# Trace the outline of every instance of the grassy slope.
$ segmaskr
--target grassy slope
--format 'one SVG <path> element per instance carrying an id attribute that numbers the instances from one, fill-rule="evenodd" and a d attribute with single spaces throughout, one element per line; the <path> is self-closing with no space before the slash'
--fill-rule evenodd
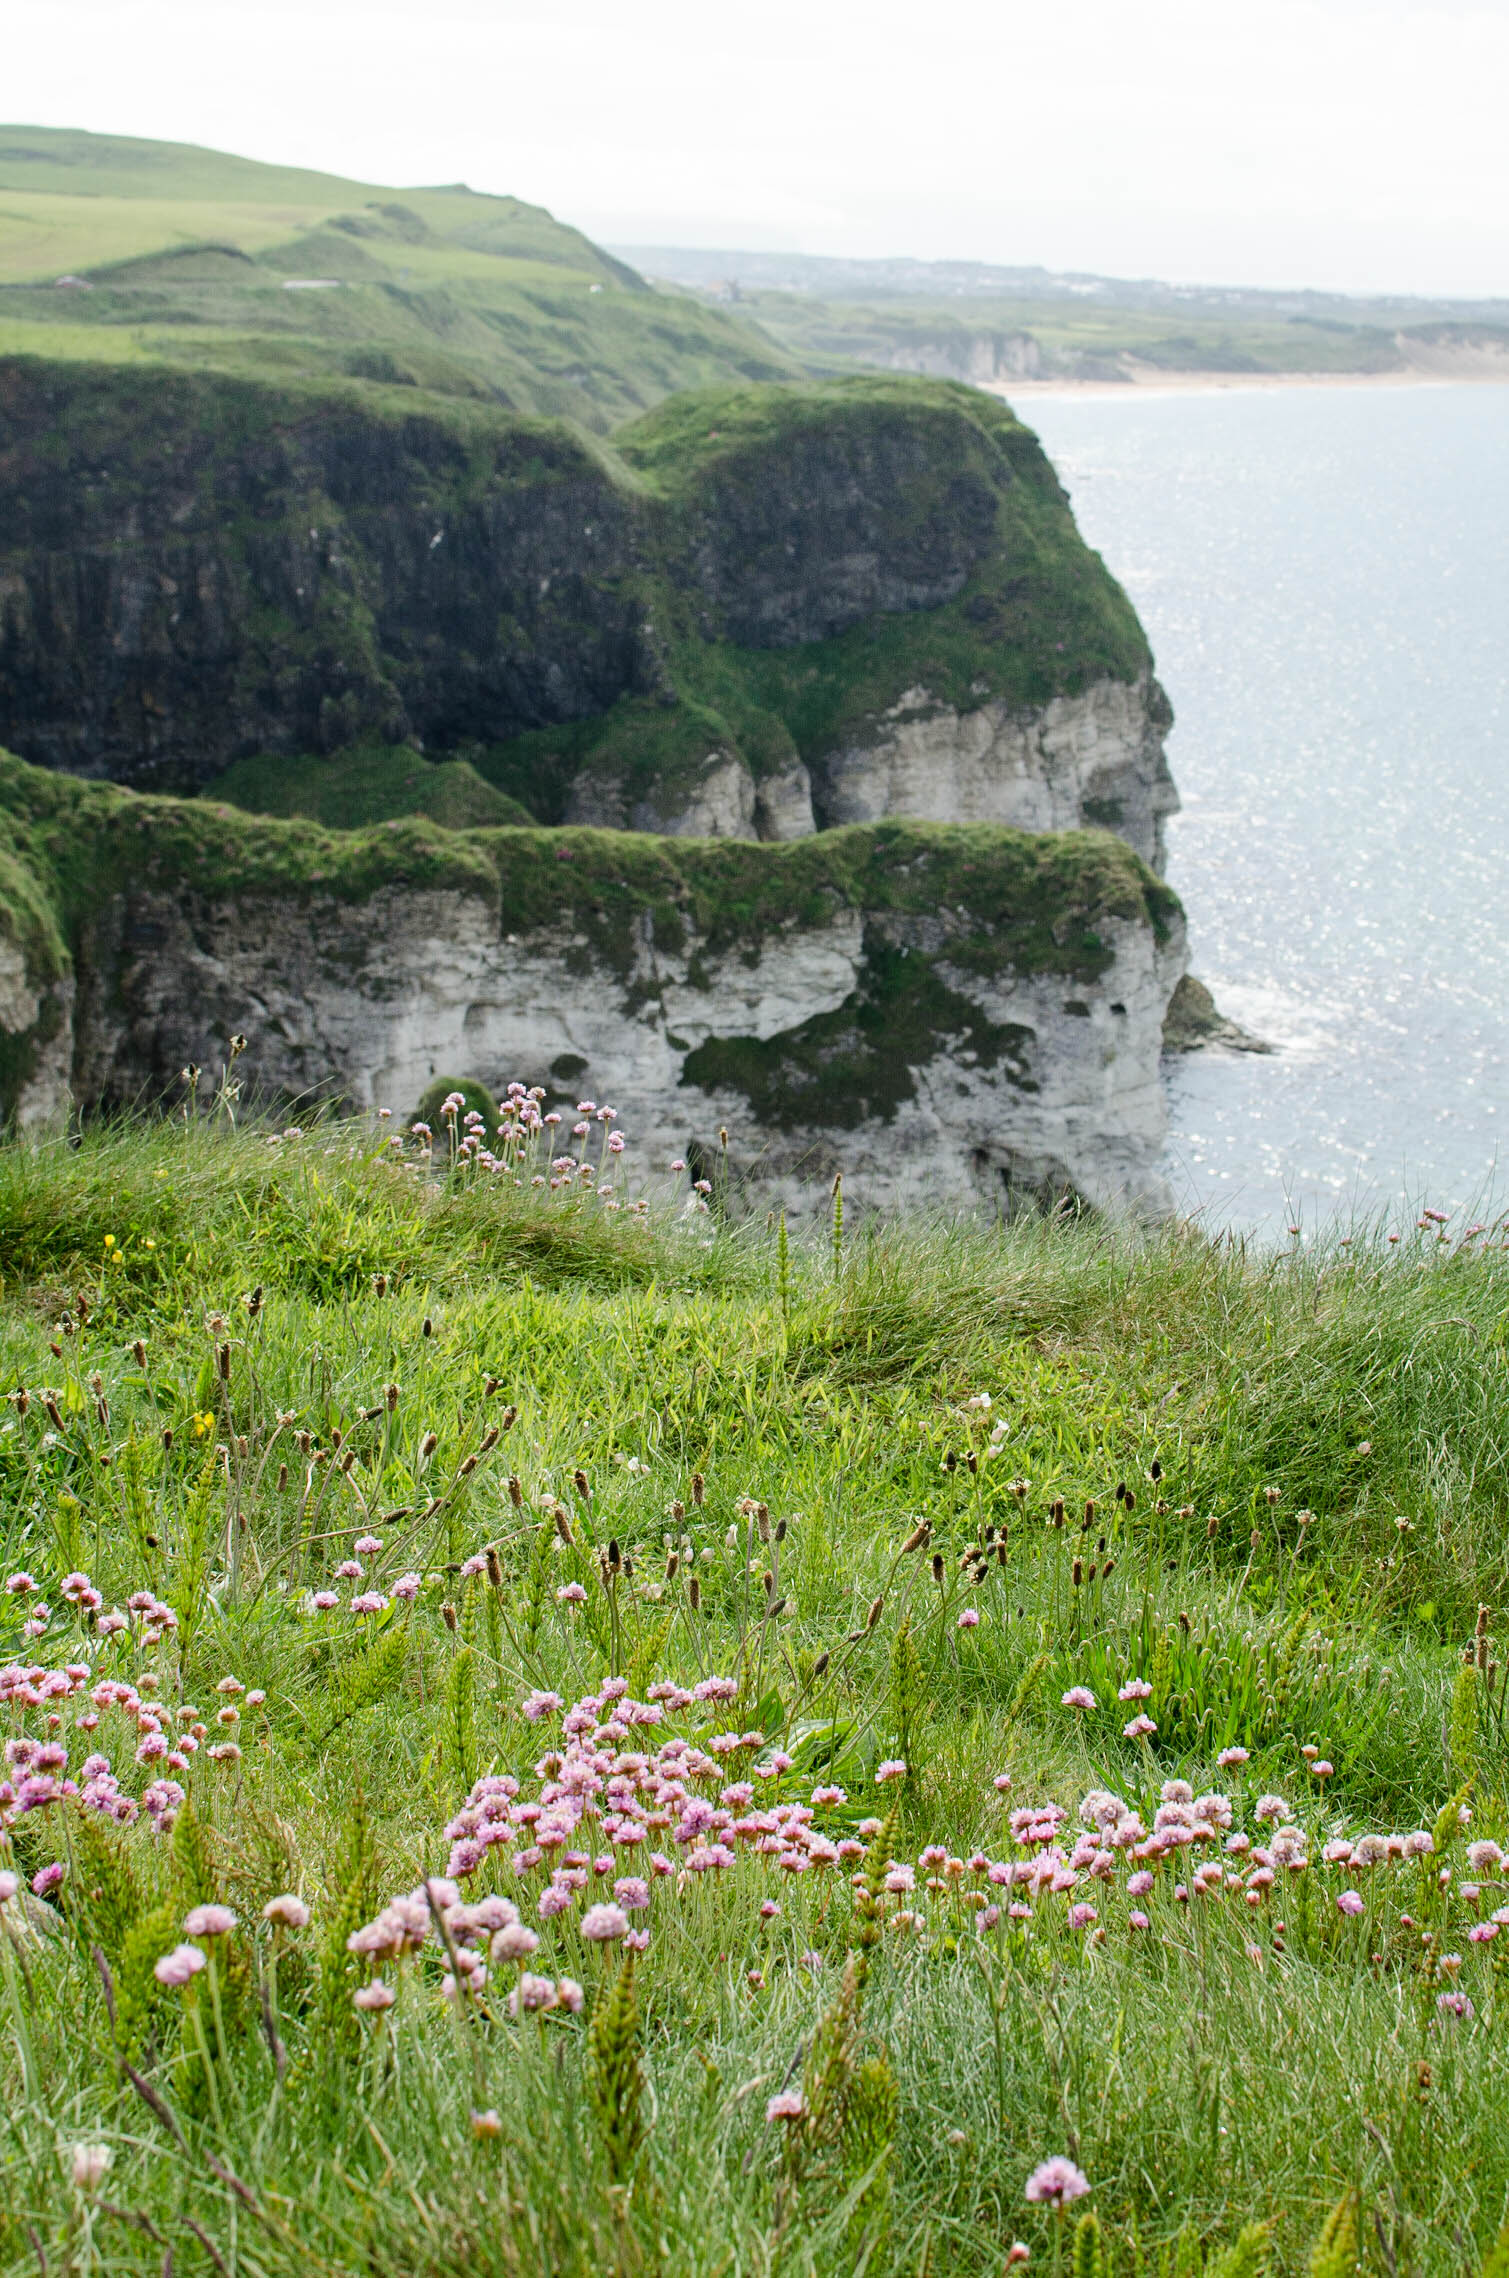
<path id="1" fill-rule="evenodd" d="M 520 804 L 484 781 L 467 761 L 429 763 L 409 745 L 348 748 L 328 757 L 263 755 L 239 761 L 215 781 L 214 797 L 246 812 L 284 818 L 301 817 L 338 829 L 357 829 L 408 816 L 424 816 L 448 830 L 531 824 L 534 818 Z"/>
<path id="2" fill-rule="evenodd" d="M 93 2233 L 117 2270 L 208 2267 L 200 2237 L 271 2272 L 713 2270 L 998 2274 L 1013 2236 L 1047 2262 L 1055 2230 L 1022 2189 L 1039 2158 L 1072 2151 L 1113 2236 L 1229 2243 L 1247 2219 L 1269 2219 L 1278 2269 L 1300 2271 L 1325 2209 L 1355 2184 L 1368 2269 L 1476 2270 L 1509 2196 L 1497 1948 L 1466 1939 L 1479 1909 L 1412 1870 L 1323 1868 L 1320 1837 L 1416 1826 L 1472 1776 L 1474 1836 L 1506 1836 L 1505 1727 L 1459 1664 L 1480 1601 L 1502 1603 L 1509 1574 L 1502 1394 L 1508 1268 L 1496 1246 L 1423 1237 L 1265 1262 L 1179 1232 L 1141 1242 L 1063 1223 L 993 1233 L 899 1228 L 791 1261 L 784 1294 L 775 1236 L 672 1224 L 665 1180 L 645 1227 L 575 1199 L 426 1179 L 375 1159 L 380 1136 L 334 1130 L 275 1146 L 219 1125 L 0 1152 L 0 1372 L 34 1394 L 0 1421 L 0 1561 L 35 1574 L 56 1611 L 37 1655 L 161 1671 L 160 1701 L 215 1710 L 222 1675 L 267 1694 L 240 1714 L 241 1761 L 190 1769 L 195 1812 L 171 1841 L 37 1810 L 17 1827 L 18 1865 L 71 1857 L 75 1871 L 5 1980 L 6 2267 L 77 2261 L 83 2203 L 67 2185 L 67 2146 L 100 2140 L 115 2154 L 102 2208 Z M 1013 1805 L 1111 1787 L 1152 1813 L 1163 1778 L 1229 1787 L 1242 1821 L 1263 1788 L 1283 1792 L 1312 1836 L 1312 1866 L 1250 1909 L 1239 1894 L 1181 1907 L 1160 1869 L 1139 1940 L 1117 1886 L 1088 1883 L 1106 1940 L 1067 1930 L 1064 1901 L 1043 1895 L 1017 1938 L 978 1940 L 948 1881 L 882 1902 L 924 1917 L 875 1946 L 852 2040 L 834 2003 L 857 1922 L 832 1870 L 779 1878 L 760 1861 L 656 1890 L 632 2025 L 616 2052 L 567 2015 L 516 2035 L 491 1987 L 492 2022 L 448 2019 L 433 1958 L 382 1970 L 404 1988 L 389 2021 L 353 2018 L 346 1928 L 446 1858 L 439 1828 L 478 1769 L 529 1770 L 556 1732 L 517 1715 L 531 1684 L 574 1697 L 619 1661 L 639 1698 L 655 1678 L 743 1673 L 727 1722 L 801 1740 L 785 1793 L 806 1794 L 824 1744 L 853 1801 L 819 1814 L 835 1836 L 887 1799 L 870 1772 L 892 1754 L 912 1767 L 881 1857 L 1012 1855 L 992 1775 L 1009 1770 Z M 379 1512 L 378 1585 L 409 1564 L 424 1577 L 411 1613 L 310 1616 L 305 1596 Z M 83 1566 L 113 1604 L 144 1583 L 180 1610 L 179 1630 L 155 1651 L 109 1646 L 75 1625 L 56 1585 Z M 178 1938 L 188 1903 L 223 1894 L 245 1923 L 189 1996 L 154 1989 L 149 1962 Z M 803 2164 L 763 2117 L 769 2095 L 827 2077 L 834 2132 Z M 269 2002 L 287 2072 L 278 2091 L 247 1962 L 272 1956 L 261 1903 L 302 1890 L 312 1927 L 282 1935 Z M 1461 1956 L 1472 2019 L 1443 2025 L 1406 1909 Z M 532 1961 L 599 1994 L 612 1977 L 566 1916 Z M 148 1777 L 113 1710 L 85 1741 L 62 1703 L 72 1760 L 104 1747 L 133 1794 Z M 778 1618 L 762 1625 L 764 1545 L 748 1496 L 785 1518 Z M 115 2064 L 91 1945 L 111 1962 L 120 2029 L 155 2113 Z M 1116 1683 L 1150 1675 L 1151 1752 L 1123 1741 Z M 967 1584 L 957 1558 L 984 1525 L 1008 1528 L 1007 1564 Z M 944 1557 L 941 1593 L 899 1545 L 922 1512 Z M 633 1557 L 611 1619 L 593 1548 L 612 1538 Z M 664 1538 L 687 1534 L 703 1610 L 664 1571 Z M 508 1401 L 518 1423 L 468 1480 L 458 1468 Z M 994 1415 L 1006 1439 L 976 1479 L 951 1457 L 983 1445 Z M 22 1647 L 19 1600 L 0 1598 L 0 1659 Z M 465 1579 L 459 1562 L 491 1542 L 500 1579 Z M 626 2134 L 637 2042 L 646 2142 Z M 1305 1741 L 1335 1765 L 1323 1791 L 1297 1753 Z M 1329 1893 L 1352 1879 L 1366 1917 L 1341 1917 Z M 292 1434 L 353 1459 L 307 1467 Z M 1075 1681 L 1098 1695 L 1083 1719 L 1057 1705 Z M 1253 1753 L 1223 1778 L 1212 1759 L 1229 1739 Z M 502 2136 L 474 2136 L 467 2110 L 499 2112 Z M 654 1134 L 630 1133 L 629 1164 L 654 1160 Z"/>
<path id="3" fill-rule="evenodd" d="M 727 379 L 793 376 L 799 368 L 761 334 L 681 296 L 659 296 L 579 233 L 518 199 L 486 197 L 459 186 L 396 191 L 190 148 L 41 129 L 0 128 L 0 352 L 165 363 L 268 376 L 352 377 L 505 403 L 603 429 L 673 389 Z M 286 278 L 337 278 L 334 290 L 286 290 Z M 94 289 L 58 288 L 57 276 L 87 273 Z"/>

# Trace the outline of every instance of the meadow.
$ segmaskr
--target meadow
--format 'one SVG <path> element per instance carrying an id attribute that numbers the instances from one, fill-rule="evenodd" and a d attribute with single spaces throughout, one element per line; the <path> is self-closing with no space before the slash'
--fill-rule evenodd
<path id="1" fill-rule="evenodd" d="M 383 1118 L 281 1129 L 242 1118 L 232 1070 L 192 1114 L 0 1147 L 0 2061 L 4 2090 L 0 2272 L 996 2273 L 1022 2264 L 1093 2277 L 1509 2270 L 1509 2131 L 1504 2124 L 1509 1788 L 1502 1611 L 1509 1563 L 1509 1246 L 1504 1231 L 1420 1216 L 1258 1254 L 1185 1225 L 1138 1232 L 1083 1215 L 1002 1225 L 878 1223 L 850 1195 L 801 1228 L 753 1211 L 590 1102 L 545 1125 L 538 1100 L 431 1114 L 429 1136 Z"/>

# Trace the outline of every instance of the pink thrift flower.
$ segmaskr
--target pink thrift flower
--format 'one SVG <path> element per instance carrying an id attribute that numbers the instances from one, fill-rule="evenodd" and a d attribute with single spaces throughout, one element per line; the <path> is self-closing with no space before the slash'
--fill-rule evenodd
<path id="1" fill-rule="evenodd" d="M 1123 1702 L 1130 1703 L 1145 1700 L 1151 1696 L 1152 1688 L 1148 1682 L 1140 1678 L 1135 1678 L 1130 1680 L 1119 1689 L 1118 1698 Z"/>
<path id="2" fill-rule="evenodd" d="M 1150 1919 L 1147 1914 L 1139 1910 L 1132 1910 L 1128 1917 L 1129 1927 L 1134 1930 L 1141 1931 L 1150 1928 Z"/>
<path id="3" fill-rule="evenodd" d="M 366 1985 L 357 1989 L 352 1996 L 353 2006 L 362 2011 L 372 2013 L 384 2011 L 393 2006 L 396 2000 L 395 1991 L 381 1980 L 374 1979 Z"/>
<path id="4" fill-rule="evenodd" d="M 1157 1732 L 1157 1724 L 1145 1714 L 1140 1714 L 1128 1722 L 1123 1728 L 1124 1737 L 1135 1740 L 1150 1736 Z"/>
<path id="5" fill-rule="evenodd" d="M 188 1984 L 193 1977 L 206 1966 L 206 1956 L 199 1947 L 188 1943 L 181 1943 L 169 1953 L 159 1958 L 154 1965 L 154 1976 L 166 1987 L 178 1988 Z"/>
<path id="6" fill-rule="evenodd" d="M 907 1774 L 907 1766 L 904 1759 L 890 1759 L 882 1762 L 875 1773 L 875 1784 L 885 1784 L 905 1778 Z"/>
<path id="7" fill-rule="evenodd" d="M 283 1894 L 270 1899 L 263 1907 L 263 1916 L 268 1922 L 285 1927 L 297 1929 L 305 1927 L 310 1919 L 310 1911 L 306 1903 L 294 1894 Z"/>
<path id="8" fill-rule="evenodd" d="M 1095 1710 L 1096 1704 L 1094 1693 L 1087 1686 L 1078 1685 L 1070 1687 L 1062 1696 L 1060 1705 L 1080 1711 Z M 1040 2169 L 1038 2173 L 1045 2172 Z"/>
<path id="9" fill-rule="evenodd" d="M 1338 1911 L 1345 1916 L 1355 1916 L 1363 1913 L 1365 1902 L 1359 1893 L 1350 1889 L 1344 1891 L 1337 1896 L 1336 1903 Z"/>
<path id="10" fill-rule="evenodd" d="M 957 1618 L 957 1627 L 961 1629 L 968 1629 L 978 1626 L 981 1618 L 977 1609 L 967 1608 L 961 1611 Z"/>
<path id="11" fill-rule="evenodd" d="M 216 1904 L 202 1904 L 190 1910 L 184 1921 L 184 1929 L 189 1938 L 214 1937 L 230 1934 L 237 1926 L 237 1916 L 230 1908 Z"/>
<path id="12" fill-rule="evenodd" d="M 1025 2198 L 1030 2203 L 1060 2207 L 1089 2193 L 1090 2185 L 1082 2171 L 1066 2157 L 1056 2156 L 1040 2164 L 1028 2178 L 1025 2188 Z"/>
<path id="13" fill-rule="evenodd" d="M 622 1939 L 629 1927 L 628 1917 L 622 1907 L 613 1903 L 601 1903 L 588 1908 L 579 1926 L 581 1935 L 588 1940 L 601 1943 L 614 1942 Z"/>
<path id="14" fill-rule="evenodd" d="M 803 2094 L 797 2090 L 786 2090 L 770 2098 L 766 2107 L 766 2124 L 780 2122 L 796 2122 L 806 2117 L 807 2108 Z"/>
<path id="15" fill-rule="evenodd" d="M 422 1577 L 417 1573 L 411 1572 L 398 1577 L 391 1586 L 391 1594 L 395 1600 L 406 1603 L 412 1602 L 418 1595 L 422 1586 Z"/>

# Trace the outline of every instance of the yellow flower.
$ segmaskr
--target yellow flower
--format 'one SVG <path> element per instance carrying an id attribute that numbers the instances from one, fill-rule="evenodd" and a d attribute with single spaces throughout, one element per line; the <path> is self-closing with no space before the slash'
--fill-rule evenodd
<path id="1" fill-rule="evenodd" d="M 194 1412 L 191 1419 L 195 1437 L 203 1437 L 214 1428 L 215 1419 L 212 1412 Z"/>
<path id="2" fill-rule="evenodd" d="M 155 1239 L 148 1237 L 144 1239 L 143 1246 L 148 1252 L 156 1249 Z"/>

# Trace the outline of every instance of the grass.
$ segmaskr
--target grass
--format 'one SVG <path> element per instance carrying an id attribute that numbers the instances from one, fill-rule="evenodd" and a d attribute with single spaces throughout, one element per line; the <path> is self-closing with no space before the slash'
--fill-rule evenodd
<path id="1" fill-rule="evenodd" d="M 446 829 L 461 830 L 500 825 L 529 826 L 534 819 L 523 806 L 483 780 L 473 765 L 463 760 L 429 763 L 410 745 L 347 748 L 327 757 L 265 754 L 236 762 L 214 782 L 215 797 L 243 811 L 286 818 L 304 817 L 334 829 L 358 829 L 399 818 L 422 815 Z"/>
<path id="2" fill-rule="evenodd" d="M 255 377 L 400 385 L 430 399 L 479 401 L 574 422 L 600 433 L 678 388 L 800 376 L 800 366 L 762 332 L 680 295 L 660 295 L 579 232 L 517 198 L 483 196 L 460 186 L 395 190 L 178 145 L 23 127 L 0 129 L 0 343 L 6 351 L 88 362 L 125 360 Z M 285 290 L 286 278 L 333 278 L 337 291 Z M 56 285 L 63 276 L 84 276 L 89 290 Z"/>
<path id="3" fill-rule="evenodd" d="M 1503 1386 L 1509 1267 L 1500 1234 L 1411 1225 L 1270 1257 L 1177 1228 L 1137 1237 L 1093 1221 L 857 1227 L 808 1246 L 699 1204 L 642 1133 L 610 1158 L 600 1120 L 569 1152 L 615 1164 L 612 1210 L 576 1166 L 542 1189 L 488 1116 L 494 1175 L 389 1145 L 382 1125 L 235 1130 L 230 1085 L 190 1124 L 128 1124 L 0 1153 L 0 1557 L 41 1587 L 0 1597 L 0 1660 L 88 1666 L 85 1688 L 4 1709 L 12 1738 L 104 1753 L 132 1799 L 165 1768 L 142 1743 L 154 1720 L 204 1739 L 130 1825 L 65 1798 L 10 1816 L 11 1871 L 43 1883 L 0 1907 L 0 2039 L 7 2177 L 0 2270 L 464 2271 L 999 2272 L 1014 2238 L 1057 2266 L 1065 2238 L 1023 2184 L 1050 2153 L 1078 2163 L 1101 2233 L 1075 2242 L 1075 2269 L 1281 2270 L 1478 2271 L 1509 2211 L 1509 2145 L 1502 2126 L 1505 1937 L 1473 1939 L 1509 1895 L 1485 1844 L 1509 1836 L 1501 1617 L 1509 1566 Z M 1209 1836 L 1153 1862 L 1140 1900 L 1118 1846 L 1065 1893 L 990 1878 L 1044 1849 L 1012 1810 L 1064 1805 L 1066 1855 L 1095 1789 L 1153 1821 L 1164 1782 L 1182 1780 L 1262 1842 L 1256 1799 L 1272 1790 L 1310 1840 L 1272 1889 Z M 580 1893 L 540 1913 L 545 1874 L 474 1833 L 545 1790 L 546 1821 L 513 1820 L 512 1849 L 543 1832 L 583 1751 L 534 1693 L 593 1697 L 605 1747 Z M 759 1809 L 819 1798 L 768 1852 L 749 1826 L 719 1867 L 677 1817 L 734 1777 Z M 347 1950 L 390 1898 L 451 1867 L 482 1917 L 419 1906 L 408 1959 Z M 583 1910 L 660 1846 L 643 1953 L 582 1938 Z M 439 1990 L 517 1904 L 539 1944 L 454 2001 Z M 237 1915 L 181 1990 L 153 1973 L 207 1902 Z M 1322 1846 L 1423 1828 L 1430 1861 L 1324 1859 Z M 665 1707 L 659 1728 L 614 1722 L 613 1677 Z M 1118 1686 L 1137 1676 L 1156 1732 L 1127 1740 Z M 1184 1901 L 1193 1861 L 1216 1857 L 1240 1883 Z M 280 1892 L 309 1907 L 307 1925 L 262 1919 Z M 728 1702 L 685 1697 L 709 1672 L 734 1681 Z M 357 1583 L 333 1576 L 368 1529 Z M 120 1678 L 86 1733 L 91 1685 Z M 542 1979 L 552 2006 L 508 2013 Z M 396 2005 L 353 2006 L 374 1977 Z"/>

